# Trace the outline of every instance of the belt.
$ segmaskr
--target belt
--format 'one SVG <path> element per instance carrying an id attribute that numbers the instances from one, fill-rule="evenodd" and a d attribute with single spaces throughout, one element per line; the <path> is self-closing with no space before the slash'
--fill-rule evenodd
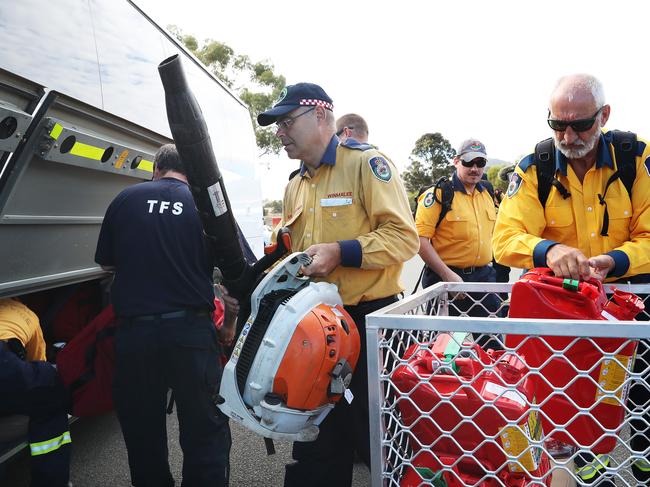
<path id="1" fill-rule="evenodd" d="M 123 321 L 131 322 L 146 321 L 164 320 L 177 319 L 187 317 L 199 317 L 210 316 L 211 311 L 206 309 L 185 309 L 176 311 L 158 314 L 142 315 L 122 318 Z"/>
<path id="2" fill-rule="evenodd" d="M 485 265 L 483 266 L 473 266 L 462 268 L 452 266 L 448 266 L 451 270 L 457 274 L 461 274 L 466 275 L 472 274 L 489 266 Z"/>
<path id="3" fill-rule="evenodd" d="M 374 310 L 382 308 L 397 301 L 398 299 L 396 295 L 393 295 L 373 300 L 359 302 L 357 305 L 345 305 L 344 308 L 350 312 L 350 310 L 358 312 L 363 312 L 369 309 Z"/>

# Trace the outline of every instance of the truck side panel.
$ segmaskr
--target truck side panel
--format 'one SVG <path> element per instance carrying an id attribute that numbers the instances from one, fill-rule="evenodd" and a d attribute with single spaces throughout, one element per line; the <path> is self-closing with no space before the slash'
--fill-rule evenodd
<path id="1" fill-rule="evenodd" d="M 102 273 L 93 261 L 95 244 L 105 209 L 114 196 L 124 187 L 151 178 L 151 159 L 159 146 L 169 141 L 164 95 L 157 71 L 158 62 L 172 54 L 181 52 L 188 79 L 204 113 L 211 135 L 216 157 L 225 179 L 235 216 L 256 253 L 260 256 L 262 246 L 261 191 L 253 129 L 247 108 L 162 30 L 126 1 L 99 0 L 47 2 L 43 0 L 25 0 L 11 3 L 0 3 L 0 44 L 7 46 L 0 71 L 0 126 L 11 112 L 19 111 L 30 118 L 29 137 L 16 131 L 7 137 L 19 140 L 17 148 L 3 152 L 0 138 L 0 252 L 4 259 L 0 270 L 0 296 L 10 296 L 98 277 Z"/>

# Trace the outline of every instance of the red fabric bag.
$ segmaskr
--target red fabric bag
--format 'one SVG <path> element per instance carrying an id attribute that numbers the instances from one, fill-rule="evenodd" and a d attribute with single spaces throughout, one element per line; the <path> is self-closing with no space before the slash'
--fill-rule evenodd
<path id="1" fill-rule="evenodd" d="M 114 336 L 116 329 L 116 318 L 112 305 L 109 305 L 75 336 L 57 355 L 57 368 L 62 381 L 71 392 L 72 398 L 72 414 L 79 417 L 93 416 L 107 413 L 113 409 L 112 390 L 115 363 L 114 342 Z"/>

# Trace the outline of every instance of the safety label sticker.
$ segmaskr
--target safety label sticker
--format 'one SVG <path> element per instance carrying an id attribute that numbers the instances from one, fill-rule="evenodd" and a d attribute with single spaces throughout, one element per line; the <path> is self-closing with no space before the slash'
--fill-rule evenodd
<path id="1" fill-rule="evenodd" d="M 248 320 L 245 324 L 233 349 L 230 360 L 234 364 L 236 364 L 244 343 L 252 325 L 252 321 Z"/>
<path id="2" fill-rule="evenodd" d="M 602 397 L 607 396 L 602 401 L 602 403 L 618 406 L 625 403 L 624 393 L 626 388 L 620 387 L 624 384 L 628 374 L 632 357 L 625 355 L 615 355 L 613 359 L 606 359 L 601 363 L 598 380 L 599 387 L 596 390 L 596 402 Z"/>
<path id="3" fill-rule="evenodd" d="M 523 470 L 530 472 L 537 470 L 541 457 L 541 449 L 531 446 L 531 440 L 538 441 L 541 437 L 541 427 L 537 412 L 531 411 L 528 416 L 527 420 L 522 424 L 515 426 L 507 426 L 502 429 L 500 433 L 500 439 L 504 450 L 507 455 L 517 461 L 509 461 L 509 470 L 512 472 L 520 472 Z"/>
<path id="4" fill-rule="evenodd" d="M 215 216 L 220 216 L 224 214 L 228 211 L 225 199 L 222 192 L 219 182 L 218 182 L 213 185 L 207 188 L 208 192 L 212 205 Z"/>

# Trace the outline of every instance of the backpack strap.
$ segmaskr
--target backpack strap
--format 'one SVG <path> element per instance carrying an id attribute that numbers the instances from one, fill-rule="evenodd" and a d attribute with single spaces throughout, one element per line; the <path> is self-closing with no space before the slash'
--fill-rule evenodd
<path id="1" fill-rule="evenodd" d="M 636 133 L 616 130 L 612 130 L 612 141 L 614 148 L 617 167 L 617 170 L 631 199 L 632 189 L 636 175 L 637 137 Z"/>
<path id="2" fill-rule="evenodd" d="M 603 223 L 600 234 L 602 236 L 608 236 L 609 217 L 607 205 L 605 198 L 609 186 L 615 181 L 620 178 L 624 185 L 631 199 L 632 188 L 636 174 L 636 154 L 637 138 L 635 133 L 615 130 L 612 133 L 612 142 L 614 149 L 616 160 L 616 170 L 609 178 L 602 194 L 597 195 L 601 206 L 604 206 L 604 212 Z"/>
<path id="3" fill-rule="evenodd" d="M 568 191 L 555 176 L 555 147 L 552 137 L 538 143 L 535 147 L 534 159 L 533 164 L 537 167 L 538 189 L 538 199 L 544 208 L 550 193 L 551 186 L 555 186 L 558 191 L 564 200 L 571 195 Z"/>
<path id="4" fill-rule="evenodd" d="M 436 230 L 438 228 L 445 216 L 452 208 L 452 204 L 454 197 L 454 189 L 452 183 L 447 177 L 443 176 L 436 182 L 433 188 L 433 193 L 434 201 L 438 202 L 441 206 L 441 211 L 437 222 L 435 226 Z M 437 190 L 441 190 L 440 200 L 437 195 Z"/>

